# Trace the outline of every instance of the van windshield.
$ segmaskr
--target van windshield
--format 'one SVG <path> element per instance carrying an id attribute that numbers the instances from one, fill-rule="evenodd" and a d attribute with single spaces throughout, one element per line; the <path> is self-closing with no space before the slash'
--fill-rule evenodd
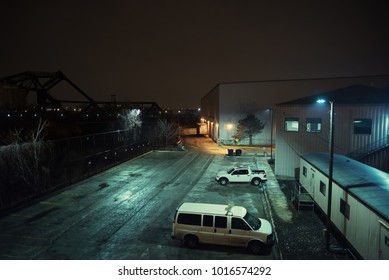
<path id="1" fill-rule="evenodd" d="M 244 215 L 244 220 L 250 225 L 253 230 L 257 230 L 260 229 L 261 225 L 261 221 L 257 218 L 248 212 L 247 212 L 245 216 Z"/>

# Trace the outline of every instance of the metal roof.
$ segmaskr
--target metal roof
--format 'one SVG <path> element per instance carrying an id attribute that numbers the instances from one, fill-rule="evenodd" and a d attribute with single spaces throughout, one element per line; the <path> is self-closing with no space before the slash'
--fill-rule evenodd
<path id="1" fill-rule="evenodd" d="M 338 185 L 357 199 L 383 217 L 388 221 L 389 219 L 389 174 L 342 155 L 335 154 L 333 164 L 333 179 Z M 301 156 L 301 157 L 314 166 L 324 174 L 328 176 L 329 166 L 329 153 L 312 153 Z"/>
<path id="2" fill-rule="evenodd" d="M 351 86 L 317 94 L 277 104 L 278 105 L 295 105 L 314 104 L 319 98 L 328 100 L 332 101 L 336 104 L 389 104 L 389 90 L 385 89 L 367 86 L 361 85 L 354 85 Z"/>

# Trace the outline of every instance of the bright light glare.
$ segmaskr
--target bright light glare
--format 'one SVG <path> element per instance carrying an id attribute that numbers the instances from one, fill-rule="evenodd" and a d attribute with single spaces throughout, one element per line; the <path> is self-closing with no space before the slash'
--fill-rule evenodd
<path id="1" fill-rule="evenodd" d="M 324 99 L 318 99 L 316 102 L 321 104 L 326 102 L 326 100 Z"/>

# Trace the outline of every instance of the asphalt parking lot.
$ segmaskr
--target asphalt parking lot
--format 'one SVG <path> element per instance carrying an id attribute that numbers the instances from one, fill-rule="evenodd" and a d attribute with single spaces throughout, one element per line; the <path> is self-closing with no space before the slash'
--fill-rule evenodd
<path id="1" fill-rule="evenodd" d="M 337 255 L 326 252 L 322 233 L 324 226 L 314 211 L 296 211 L 290 202 L 291 181 L 276 178 L 268 161 L 268 151 L 258 147 L 231 147 L 219 146 L 208 138 L 189 136 L 184 138 L 185 150 L 168 149 L 147 154 L 131 161 L 126 162 L 71 186 L 58 193 L 0 219 L 0 259 L 173 259 L 238 259 L 242 260 L 287 259 L 345 259 L 344 255 Z M 170 239 L 172 218 L 176 207 L 184 201 L 218 203 L 225 204 L 230 202 L 247 207 L 249 211 L 271 221 L 275 230 L 277 242 L 270 254 L 252 255 L 245 250 L 228 247 L 204 246 L 196 250 L 191 250 Z M 214 177 L 219 169 L 238 164 L 249 164 L 266 170 L 268 174 L 268 181 L 265 186 L 257 187 L 247 184 L 232 184 L 221 186 L 215 182 Z M 242 156 L 227 156 L 227 148 L 242 149 Z"/>
<path id="2" fill-rule="evenodd" d="M 259 167 L 266 169 L 269 179 L 266 187 L 262 189 L 269 202 L 271 211 L 271 217 L 277 236 L 278 247 L 276 248 L 279 259 L 292 260 L 343 260 L 352 259 L 343 248 L 343 244 L 333 236 L 330 238 L 331 248 L 338 248 L 333 252 L 329 252 L 326 248 L 324 230 L 326 227 L 319 215 L 313 208 L 303 208 L 297 211 L 292 201 L 294 194 L 294 181 L 290 178 L 277 178 L 273 172 L 273 166 L 268 163 L 269 156 L 271 152 L 269 147 L 222 146 L 219 146 L 210 139 L 206 138 L 188 137 L 185 140 L 189 148 L 194 149 L 199 149 L 206 153 L 215 153 L 227 156 L 227 149 L 242 149 L 242 156 L 248 158 L 252 158 L 257 162 Z"/>

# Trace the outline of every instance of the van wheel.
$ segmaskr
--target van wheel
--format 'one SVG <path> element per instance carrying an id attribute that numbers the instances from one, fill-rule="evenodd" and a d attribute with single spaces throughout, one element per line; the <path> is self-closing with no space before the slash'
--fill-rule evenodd
<path id="1" fill-rule="evenodd" d="M 197 248 L 199 242 L 197 237 L 193 235 L 187 235 L 184 240 L 185 244 L 188 248 L 193 249 Z"/>
<path id="2" fill-rule="evenodd" d="M 226 184 L 227 186 L 228 180 L 225 178 L 220 178 L 219 181 L 220 184 L 225 186 Z"/>
<path id="3" fill-rule="evenodd" d="M 252 180 L 252 184 L 256 186 L 259 186 L 261 184 L 261 180 L 257 178 L 255 178 Z"/>
<path id="4" fill-rule="evenodd" d="M 262 252 L 263 247 L 263 243 L 262 243 L 258 241 L 251 241 L 248 245 L 248 249 L 254 254 L 258 254 Z"/>

